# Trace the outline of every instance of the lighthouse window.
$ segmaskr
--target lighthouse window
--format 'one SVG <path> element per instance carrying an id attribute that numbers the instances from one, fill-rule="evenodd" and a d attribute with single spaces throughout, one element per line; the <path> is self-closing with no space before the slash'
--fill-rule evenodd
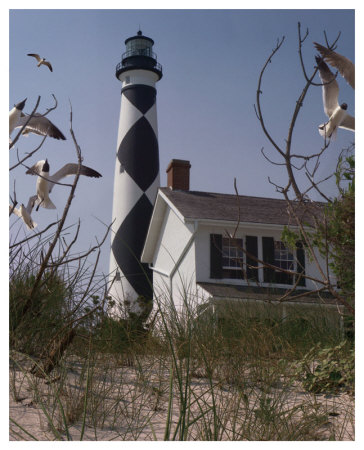
<path id="1" fill-rule="evenodd" d="M 126 76 L 125 79 L 125 83 L 128 84 L 130 83 L 130 76 Z"/>
<path id="2" fill-rule="evenodd" d="M 152 50 L 152 45 L 148 40 L 144 39 L 136 39 L 129 41 L 127 44 L 127 51 L 139 54 L 140 55 L 151 56 Z"/>

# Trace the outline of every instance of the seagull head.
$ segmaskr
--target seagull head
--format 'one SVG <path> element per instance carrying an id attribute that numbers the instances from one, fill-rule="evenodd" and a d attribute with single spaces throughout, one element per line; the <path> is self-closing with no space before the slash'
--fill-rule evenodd
<path id="1" fill-rule="evenodd" d="M 317 64 L 319 65 L 323 60 L 323 58 L 319 55 L 315 55 L 315 59 Z"/>
<path id="2" fill-rule="evenodd" d="M 345 103 L 343 103 L 340 105 L 341 109 L 346 110 L 347 110 L 348 105 Z"/>
<path id="3" fill-rule="evenodd" d="M 49 172 L 50 169 L 49 164 L 47 158 L 44 164 L 43 163 L 42 171 L 45 172 Z"/>
<path id="4" fill-rule="evenodd" d="M 21 111 L 22 111 L 25 105 L 25 103 L 27 99 L 28 98 L 24 99 L 21 103 L 20 101 L 19 103 L 15 105 L 15 108 Z"/>

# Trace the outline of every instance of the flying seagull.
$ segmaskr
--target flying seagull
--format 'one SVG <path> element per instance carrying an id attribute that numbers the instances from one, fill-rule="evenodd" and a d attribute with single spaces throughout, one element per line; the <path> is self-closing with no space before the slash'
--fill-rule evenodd
<path id="1" fill-rule="evenodd" d="M 36 211 L 41 206 L 48 209 L 55 209 L 56 207 L 50 199 L 49 196 L 55 184 L 65 177 L 75 175 L 77 174 L 78 167 L 78 163 L 69 163 L 63 166 L 62 168 L 52 175 L 49 174 L 50 167 L 47 159 L 36 162 L 36 164 L 26 171 L 26 174 L 38 175 L 36 186 L 37 197 L 36 202 L 37 206 Z M 94 177 L 98 178 L 102 176 L 100 173 L 86 166 L 82 165 L 80 167 L 80 175 L 84 175 L 90 177 Z"/>
<path id="2" fill-rule="evenodd" d="M 38 196 L 34 195 L 29 198 L 28 203 L 26 207 L 22 204 L 21 203 L 20 208 L 14 208 L 13 206 L 9 205 L 9 213 L 13 213 L 22 219 L 26 225 L 28 229 L 33 229 L 37 227 L 37 223 L 34 222 L 31 217 L 31 213 L 35 204 L 35 202 Z"/>
<path id="3" fill-rule="evenodd" d="M 49 68 L 51 72 L 53 72 L 52 65 L 46 59 L 39 56 L 38 54 L 31 53 L 26 55 L 29 56 L 34 57 L 37 61 L 38 62 L 37 67 L 40 67 L 41 65 L 45 65 Z"/>
<path id="4" fill-rule="evenodd" d="M 314 45 L 326 62 L 337 69 L 344 78 L 350 85 L 355 90 L 355 64 L 346 57 L 315 42 L 314 41 Z"/>
<path id="5" fill-rule="evenodd" d="M 44 136 L 47 135 L 55 139 L 62 140 L 66 140 L 66 139 L 62 132 L 47 118 L 39 113 L 35 113 L 30 119 L 22 132 L 22 134 L 26 136 L 30 133 L 33 133 Z M 17 104 L 10 110 L 9 115 L 9 137 L 15 128 L 21 128 L 27 121 L 30 115 L 25 115 L 22 111 L 25 105 L 26 99 L 21 102 Z"/>
<path id="6" fill-rule="evenodd" d="M 31 118 L 22 132 L 22 134 L 26 136 L 30 133 L 38 134 L 43 136 L 48 135 L 48 136 L 58 140 L 66 140 L 66 139 L 62 132 L 46 117 L 36 112 Z M 21 112 L 20 116 L 15 127 L 15 128 L 19 128 L 23 126 L 27 121 L 30 115 L 26 115 Z"/>
<path id="7" fill-rule="evenodd" d="M 344 128 L 355 132 L 355 118 L 347 113 L 347 103 L 338 104 L 339 87 L 334 75 L 319 55 L 315 57 L 317 63 L 321 80 L 323 84 L 322 87 L 323 103 L 324 111 L 329 118 L 327 123 L 319 125 L 319 133 L 325 138 L 330 138 L 335 136 L 338 128 Z"/>
<path id="8" fill-rule="evenodd" d="M 9 115 L 9 137 L 17 125 L 21 116 L 25 103 L 27 99 L 25 99 L 17 104 L 10 110 Z"/>

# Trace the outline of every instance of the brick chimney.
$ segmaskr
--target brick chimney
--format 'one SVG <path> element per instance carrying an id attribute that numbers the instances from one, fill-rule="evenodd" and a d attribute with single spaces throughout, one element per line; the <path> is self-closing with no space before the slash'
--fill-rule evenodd
<path id="1" fill-rule="evenodd" d="M 189 161 L 176 159 L 172 159 L 168 166 L 166 171 L 167 175 L 167 186 L 174 190 L 184 190 L 188 191 L 190 182 L 190 171 L 191 165 Z"/>

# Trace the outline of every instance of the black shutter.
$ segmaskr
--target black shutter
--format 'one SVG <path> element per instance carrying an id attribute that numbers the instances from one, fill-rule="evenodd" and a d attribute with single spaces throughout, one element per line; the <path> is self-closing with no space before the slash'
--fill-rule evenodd
<path id="1" fill-rule="evenodd" d="M 222 277 L 222 234 L 210 234 L 210 278 L 221 279 Z"/>
<path id="2" fill-rule="evenodd" d="M 296 248 L 297 268 L 297 272 L 303 275 L 305 275 L 305 253 L 304 248 L 302 242 L 298 241 L 296 244 Z M 298 286 L 305 286 L 306 284 L 306 280 L 304 276 L 302 276 L 298 282 Z"/>
<path id="3" fill-rule="evenodd" d="M 249 267 L 249 265 L 254 266 L 258 266 L 257 261 L 250 257 L 249 254 L 253 256 L 258 257 L 258 240 L 256 236 L 246 236 L 246 245 L 247 259 L 246 257 L 247 265 L 247 278 L 251 280 L 255 280 L 258 281 L 258 269 Z"/>
<path id="4" fill-rule="evenodd" d="M 274 265 L 275 263 L 274 248 L 274 239 L 271 237 L 262 237 L 263 253 L 263 261 L 270 264 Z M 264 282 L 275 282 L 275 270 L 267 267 L 264 267 L 263 271 L 264 275 Z"/>

